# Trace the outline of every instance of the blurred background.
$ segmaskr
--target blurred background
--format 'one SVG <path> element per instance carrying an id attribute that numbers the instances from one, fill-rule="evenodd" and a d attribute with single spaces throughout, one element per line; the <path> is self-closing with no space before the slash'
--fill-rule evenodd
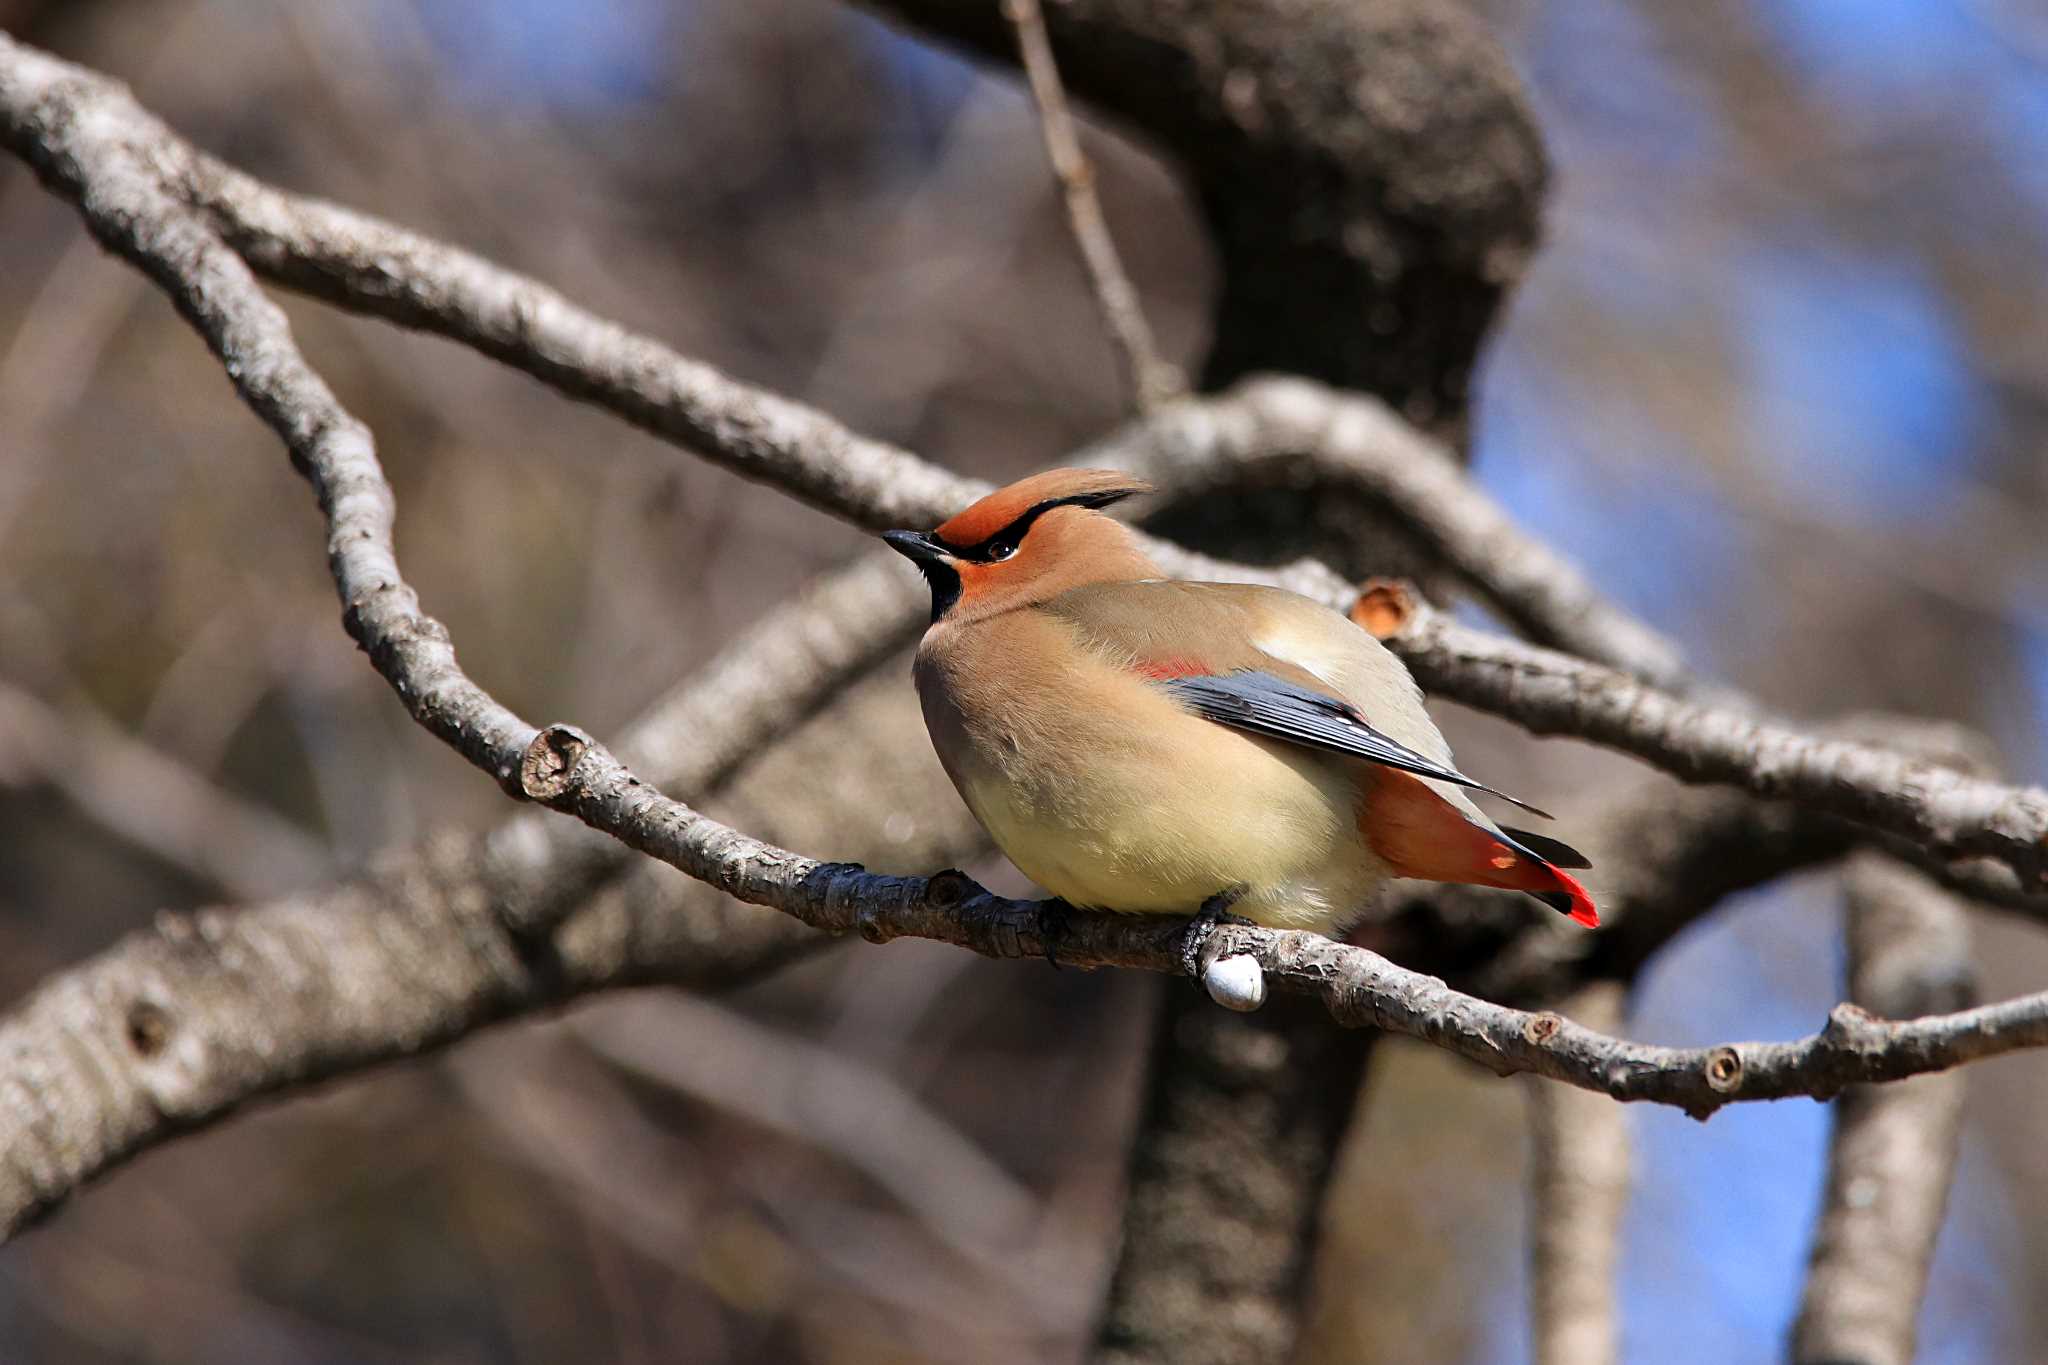
<path id="1" fill-rule="evenodd" d="M 1489 490 L 1716 674 L 1799 716 L 1875 707 L 1962 720 L 1994 738 L 2013 778 L 2048 782 L 2048 21 L 2035 0 L 1720 0 L 1688 6 L 1486 0 L 1556 162 L 1547 238 L 1477 380 L 1474 466 Z M 1079 1351 L 1111 1255 L 1153 981 L 984 962 L 930 944 L 841 948 L 715 1001 L 650 991 L 598 1002 L 248 1115 L 136 1161 L 0 1255 L 0 1359 L 44 1361 L 1043 1361 Z M 1021 87 L 823 0 L 0 0 L 0 28 L 121 77 L 182 133 L 258 175 L 469 245 L 687 353 L 965 472 L 997 479 L 1052 460 L 1120 420 L 1117 374 L 1068 240 Z M 433 827 L 481 827 L 505 813 L 502 795 L 407 719 L 340 630 L 311 497 L 192 334 L 15 161 L 0 162 L 0 990 L 10 999 L 169 907 L 253 899 L 332 879 Z M 521 712 L 612 732 L 769 605 L 862 546 L 860 535 L 447 345 L 288 299 L 308 355 L 377 434 L 401 504 L 400 553 L 475 677 Z M 1419 1046 L 1380 1051 L 1334 1202 L 1311 1358 L 1512 1362 L 1527 1358 L 1523 1092 Z M 1630 1360 L 1773 1361 L 1794 1309 L 1824 1162 L 1826 1110 L 1803 1102 L 1728 1110 L 1705 1125 L 1642 1107 L 1624 1261 L 1624 1338 Z M 1973 1066 L 1963 1157 L 1922 1326 L 1925 1361 L 2048 1360 L 2048 1056 Z M 1736 901 L 1670 945 L 1637 984 L 1630 1029 L 1658 1042 L 1811 1032 L 1840 992 L 1838 885 L 1818 874 Z M 1094 128 L 1108 214 L 1170 354 L 1198 359 L 1212 278 L 1199 226 L 1164 164 Z M 913 728 L 882 784 L 909 793 L 815 830 L 804 851 L 926 871 L 936 855 L 915 811 L 950 796 Z M 238 837 L 196 849 L 94 782 L 92 759 L 137 743 L 206 781 Z M 1446 710 L 1466 766 L 1504 784 L 1597 792 L 1629 775 L 1622 761 Z M 1987 914 L 1977 928 L 1987 998 L 2048 984 L 2048 938 Z M 813 778 L 801 748 L 753 772 L 725 808 L 743 819 Z M 900 665 L 871 685 L 909 703 Z"/>

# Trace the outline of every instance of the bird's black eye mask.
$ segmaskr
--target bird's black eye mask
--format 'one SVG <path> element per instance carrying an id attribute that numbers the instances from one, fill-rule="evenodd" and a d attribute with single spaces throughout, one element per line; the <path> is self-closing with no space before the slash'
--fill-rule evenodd
<path id="1" fill-rule="evenodd" d="M 995 564 L 1012 557 L 1036 519 L 1055 507 L 1072 505 L 1094 509 L 1107 506 L 1142 489 L 1127 488 L 1096 491 L 1047 500 L 1035 505 L 994 534 L 970 546 L 959 546 L 934 533 L 891 530 L 882 536 L 891 547 L 912 560 L 927 579 L 932 593 L 932 621 L 941 619 L 961 597 L 963 585 L 957 565 L 963 563 Z"/>
<path id="2" fill-rule="evenodd" d="M 1137 490 L 1123 489 L 1079 494 L 1048 500 L 1035 505 L 1000 530 L 972 546 L 957 546 L 935 535 L 933 541 L 959 560 L 980 563 L 996 563 L 1013 556 L 1036 519 L 1055 508 L 1069 505 L 1098 510 L 1132 495 Z"/>

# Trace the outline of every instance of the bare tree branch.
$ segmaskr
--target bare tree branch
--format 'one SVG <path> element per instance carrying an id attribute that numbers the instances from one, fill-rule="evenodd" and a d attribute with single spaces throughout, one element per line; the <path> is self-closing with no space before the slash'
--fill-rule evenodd
<path id="1" fill-rule="evenodd" d="M 1532 1291 L 1534 1355 L 1538 1365 L 1606 1365 L 1620 1358 L 1617 1276 L 1621 1221 L 1629 1186 L 1629 1136 L 1623 1107 L 1605 1098 L 1532 1077 L 1527 1084 L 1532 1132 Z M 1595 982 L 1563 1003 L 1560 1008 L 1588 1027 L 1617 1031 L 1623 1020 L 1624 989 L 1619 982 Z"/>
<path id="2" fill-rule="evenodd" d="M 1085 915 L 1049 946 L 1040 905 L 991 898 L 960 876 L 885 877 L 805 858 L 743 835 L 646 787 L 598 745 L 563 725 L 535 731 L 462 674 L 442 628 L 421 612 L 390 551 L 391 503 L 370 439 L 298 353 L 285 323 L 236 255 L 160 183 L 157 165 L 177 148 L 111 84 L 0 38 L 0 132 L 60 193 L 80 203 L 96 236 L 150 273 L 215 349 L 245 400 L 279 433 L 320 496 L 347 625 L 417 718 L 509 788 L 563 810 L 714 885 L 827 930 L 933 937 L 994 956 L 1032 956 L 1053 945 L 1072 963 L 1179 971 L 1181 925 Z M 0 1027 L 0 1081 L 18 1092 L 4 1111 L 19 1128 L 5 1147 L 17 1222 L 135 1147 L 281 1085 L 398 1056 L 596 981 L 633 980 L 675 945 L 644 946 L 634 926 L 575 924 L 538 959 L 469 896 L 467 860 L 450 897 L 416 866 L 398 899 L 412 908 L 361 931 L 377 897 L 349 888 L 340 907 L 312 898 L 264 915 L 173 920 L 48 985 Z M 1306 935 L 1229 927 L 1211 939 L 1213 949 L 1251 955 L 1285 987 L 1320 999 L 1338 1020 L 1421 1036 L 1502 1071 L 1529 1070 L 1623 1098 L 1669 1102 L 1703 1115 L 1732 1100 L 1833 1093 L 1851 1082 L 1901 1077 L 2048 1040 L 2048 997 L 1903 1024 L 1883 1024 L 1845 1005 L 1822 1034 L 1798 1043 L 1699 1049 L 1637 1047 L 1555 1019 L 1485 1004 L 1362 950 Z M 1714 763 L 1769 791 L 1783 743 L 1749 768 L 1727 753 L 1730 717 L 1656 692 L 1616 672 L 1473 635 L 1419 615 L 1397 639 L 1415 660 L 1450 652 L 1469 687 L 1559 724 L 1684 756 L 1692 732 L 1707 733 Z M 897 452 L 857 459 L 826 435 L 844 459 L 818 467 L 813 496 L 892 506 L 894 474 L 931 496 L 960 484 Z M 807 414 L 778 411 L 774 419 L 716 437 L 755 453 L 802 447 Z M 1887 792 L 1884 812 L 1900 824 L 1927 817 L 1935 787 L 1953 805 L 1952 773 L 1920 764 L 1918 798 Z M 1896 755 L 1848 746 L 1835 785 L 1858 795 Z M 1289 573 L 1341 604 L 1353 591 L 1313 565 Z M 368 978 L 404 984 L 405 1009 L 353 985 Z M 2016 837 L 2006 829 L 1959 831 L 1956 848 L 1983 842 Z M 78 1054 L 52 1073 L 50 1038 L 68 1039 Z M 1606 686 L 1607 704 L 1573 702 L 1572 686 Z M 1815 762 L 1796 775 L 1811 788 L 1828 782 Z M 1178 561 L 1214 572 L 1237 569 L 1181 554 Z M 86 1095 L 109 1077 L 123 1078 L 118 1094 Z M 2024 805 L 2029 794 L 1977 783 Z"/>
<path id="3" fill-rule="evenodd" d="M 345 208 L 284 193 L 195 150 L 103 76 L 67 69 L 65 104 L 82 101 L 122 126 L 123 143 L 149 148 L 151 168 L 169 192 L 203 211 L 216 231 L 266 278 L 324 300 L 461 342 L 729 468 L 873 530 L 936 523 L 988 489 L 887 444 L 859 436 L 824 414 L 738 381 L 582 309 L 546 286 L 463 251 Z M 1228 397 L 1182 405 L 1101 445 L 1091 457 L 1128 465 L 1176 488 L 1233 485 L 1248 467 L 1270 466 L 1274 478 L 1313 476 L 1348 485 L 1408 517 L 1444 560 L 1535 638 L 1668 684 L 1680 680 L 1676 649 L 1599 597 L 1577 570 L 1527 534 L 1461 475 L 1446 448 L 1406 425 L 1379 402 L 1295 378 L 1249 382 Z"/>
<path id="4" fill-rule="evenodd" d="M 1792 1359 L 1802 1365 L 1853 1361 L 1863 1365 L 1910 1365 L 1915 1356 L 1917 1322 L 1958 1153 L 1965 1085 L 1962 1075 L 1950 1072 L 1879 1089 L 1852 1087 L 1836 1101 L 1826 1193 L 1792 1342 Z M 1922 877 L 1874 852 L 1852 858 L 1846 875 L 1849 997 L 1874 1013 L 1900 1018 L 1959 1008 L 1976 995 L 1964 908 Z"/>
<path id="5" fill-rule="evenodd" d="M 1390 511 L 1442 564 L 1531 639 L 1629 672 L 1659 686 L 1685 691 L 1695 689 L 1675 645 L 1601 595 L 1574 564 L 1528 533 L 1471 481 L 1450 448 L 1414 428 L 1377 400 L 1300 379 L 1274 376 L 1249 379 L 1222 396 L 1176 405 L 1082 453 L 1082 462 L 1140 469 L 1180 496 L 1245 488 L 1253 480 L 1347 489 Z"/>
<path id="6" fill-rule="evenodd" d="M 588 315 L 546 289 L 459 252 L 329 206 L 297 202 L 207 162 L 195 191 L 254 262 L 293 287 L 457 338 L 757 477 L 865 526 L 934 524 L 985 490 L 896 448 L 861 439 L 820 414 L 747 387 Z M 1932 764 L 1909 762 L 1872 745 L 1819 745 L 1785 728 L 1762 725 L 1740 707 L 1688 703 L 1608 668 L 1529 648 L 1420 611 L 1390 640 L 1426 687 L 1446 697 L 1505 715 L 1542 733 L 1568 734 L 1621 748 L 1689 781 L 1730 781 L 1757 795 L 1802 800 L 1914 840 L 1947 857 L 1983 854 L 2004 860 L 2033 888 L 2048 868 L 2048 792 L 1954 779 Z M 1394 484 L 1403 449 L 1397 445 L 1372 461 L 1370 478 L 1405 510 L 1439 509 L 1423 523 L 1467 571 L 1510 585 L 1491 595 L 1552 637 L 1603 641 L 1599 653 L 1661 677 L 1672 674 L 1670 650 L 1556 572 L 1558 560 L 1526 538 L 1499 535 L 1505 516 L 1470 492 L 1443 500 L 1444 479 L 1422 472 Z M 1166 566 L 1187 576 L 1274 581 L 1346 611 L 1357 602 L 1353 585 L 1309 562 L 1272 574 L 1157 545 Z M 1199 404 L 1165 416 L 1165 443 L 1133 447 L 1181 460 L 1201 451 Z M 1359 406 L 1331 414 L 1331 432 L 1369 431 L 1381 414 L 1358 400 Z M 1332 463 L 1366 481 L 1363 450 L 1379 448 L 1346 434 Z M 1211 449 L 1227 449 L 1228 411 L 1219 413 Z M 1293 384 L 1275 406 L 1298 404 L 1311 390 Z M 1771 741 L 1766 753 L 1742 749 L 1751 735 Z M 1555 593 L 1528 587 L 1545 581 L 1562 585 Z M 1243 449 L 1286 450 L 1284 441 Z"/>
<path id="7" fill-rule="evenodd" d="M 1389 641 L 1426 689 L 1517 721 L 1537 735 L 1568 735 L 1625 751 L 1687 782 L 1724 782 L 1760 797 L 1791 800 L 1902 837 L 1943 858 L 1986 856 L 2004 862 L 2018 875 L 2025 895 L 2048 891 L 2048 791 L 1976 778 L 1934 761 L 1867 743 L 1807 735 L 1728 706 L 1685 700 L 1615 670 L 1543 649 L 1510 644 L 1428 610 L 1414 611 Z"/>
<path id="8" fill-rule="evenodd" d="M 276 1090 L 358 1070 L 440 1045 L 509 1014 L 537 1009 L 592 984 L 688 978 L 700 964 L 716 979 L 737 966 L 744 925 L 725 943 L 700 919 L 631 920 L 620 906 L 579 918 L 542 953 L 530 953 L 504 929 L 492 906 L 468 892 L 475 876 L 472 850 L 458 842 L 431 846 L 388 877 L 287 900 L 253 913 L 169 914 L 83 963 L 53 977 L 0 1021 L 0 1229 L 14 1232 L 98 1173 L 167 1137 L 213 1120 Z"/>
<path id="9" fill-rule="evenodd" d="M 41 780 L 62 791 L 88 816 L 124 839 L 235 897 L 267 896 L 330 879 L 336 871 L 332 854 L 312 835 L 272 811 L 241 798 L 152 747 L 122 733 L 111 721 L 91 709 L 56 710 L 26 691 L 0 681 L 0 788 Z"/>
<path id="10" fill-rule="evenodd" d="M 1420 425 L 1448 435 L 1461 425 L 1477 348 L 1538 239 L 1546 169 L 1544 152 L 1510 62 L 1469 6 L 1437 0 L 1240 0 L 1226 5 L 1187 4 L 1184 0 L 1060 0 L 1044 13 L 1068 88 L 1095 108 L 1134 125 L 1168 153 L 1189 182 L 1217 256 L 1220 277 L 1202 386 L 1219 387 L 1260 370 L 1280 370 L 1379 395 Z M 1013 60 L 1014 45 L 995 0 L 870 0 L 876 7 L 997 61 Z"/>
<path id="11" fill-rule="evenodd" d="M 1094 171 L 1081 149 L 1066 102 L 1039 0 L 1002 0 L 1004 15 L 1015 31 L 1019 56 L 1035 102 L 1049 162 L 1061 187 L 1070 229 L 1085 266 L 1099 310 L 1138 411 L 1147 413 L 1185 392 L 1185 382 L 1178 369 L 1160 358 L 1136 291 L 1125 272 L 1096 194 Z"/>
<path id="12" fill-rule="evenodd" d="M 253 262 L 293 287 L 457 338 L 767 482 L 865 526 L 935 524 L 986 489 L 889 446 L 856 437 L 829 418 L 739 383 L 581 311 L 546 289 L 462 253 L 330 206 L 297 201 L 201 159 L 192 190 Z M 1800 800 L 1915 841 L 1944 857 L 1987 855 L 2009 863 L 2031 895 L 2048 869 L 2048 792 L 1967 779 L 1871 745 L 1827 744 L 1755 720 L 1744 707 L 1687 702 L 1611 668 L 1562 657 L 1418 612 L 1389 641 L 1432 692 L 1507 716 L 1541 733 L 1566 734 L 1619 748 L 1689 781 L 1725 781 L 1761 796 Z M 1351 432 L 1370 431 L 1380 415 L 1364 404 L 1332 415 L 1330 431 L 1345 433 L 1331 462 L 1410 510 L 1438 508 L 1424 523 L 1467 571 L 1507 585 L 1492 596 L 1554 637 L 1603 642 L 1599 652 L 1659 677 L 1672 675 L 1671 651 L 1556 573 L 1558 561 L 1527 538 L 1499 535 L 1505 516 L 1468 491 L 1443 502 L 1444 478 L 1412 473 L 1397 488 L 1386 471 L 1403 463 L 1399 446 L 1366 466 Z M 1352 584 L 1310 562 L 1274 574 L 1155 544 L 1161 562 L 1185 576 L 1276 582 L 1344 611 L 1358 600 Z M 1202 416 L 1169 414 L 1162 420 L 1183 438 L 1147 451 L 1185 457 L 1204 443 L 1183 439 Z M 1295 405 L 1314 390 L 1296 385 L 1275 404 Z M 1553 593 L 1528 586 L 1544 581 L 1562 585 Z M 172 137 L 149 119 L 153 137 Z"/>
<path id="13" fill-rule="evenodd" d="M 1194 991 L 1169 996 L 1161 1024 L 1153 1030 L 1150 1081 L 1131 1159 L 1123 1238 L 1090 1359 L 1100 1365 L 1225 1365 L 1290 1359 L 1300 1330 L 1299 1306 L 1312 1264 L 1323 1192 L 1378 1035 L 1331 1030 L 1304 1000 L 1279 1000 L 1250 1017 L 1223 1011 Z"/>
<path id="14" fill-rule="evenodd" d="M 604 1060 L 636 1076 L 707 1102 L 771 1131 L 822 1147 L 872 1179 L 954 1251 L 994 1271 L 1030 1247 L 1043 1212 L 1037 1199 L 975 1144 L 886 1073 L 796 1038 L 786 1037 L 708 1001 L 673 995 L 638 1007 L 636 1017 L 615 1012 L 577 1024 L 574 1036 Z M 691 1039 L 690 1048 L 677 1050 L 662 1041 L 679 1035 Z"/>
<path id="15" fill-rule="evenodd" d="M 777 740 L 851 681 L 909 643 L 922 616 L 921 587 L 901 574 L 892 554 L 881 550 L 818 578 L 795 599 L 767 614 L 702 670 L 676 686 L 627 731 L 622 744 L 661 786 L 694 793 L 715 788 L 756 753 Z M 579 905 L 593 887 L 629 861 L 631 852 L 619 843 L 535 812 L 522 812 L 490 834 L 480 863 L 487 872 L 481 890 L 501 906 L 507 923 L 523 934 L 542 933 Z"/>

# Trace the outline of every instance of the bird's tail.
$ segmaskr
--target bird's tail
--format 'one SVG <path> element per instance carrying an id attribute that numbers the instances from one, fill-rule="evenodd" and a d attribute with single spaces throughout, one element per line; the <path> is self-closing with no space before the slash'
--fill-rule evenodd
<path id="1" fill-rule="evenodd" d="M 1587 927 L 1599 926 L 1597 906 L 1583 885 L 1562 868 L 1590 866 L 1584 856 L 1562 842 L 1540 835 L 1482 825 L 1420 780 L 1406 773 L 1382 769 L 1360 808 L 1360 828 L 1376 854 L 1396 876 L 1524 891 Z"/>

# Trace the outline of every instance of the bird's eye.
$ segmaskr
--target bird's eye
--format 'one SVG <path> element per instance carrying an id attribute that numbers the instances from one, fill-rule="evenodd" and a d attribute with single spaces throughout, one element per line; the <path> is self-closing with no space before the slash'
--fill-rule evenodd
<path id="1" fill-rule="evenodd" d="M 1017 548 L 1014 544 L 1004 541 L 997 541 L 990 544 L 986 551 L 986 557 L 990 562 L 1004 560 L 1015 554 Z"/>

